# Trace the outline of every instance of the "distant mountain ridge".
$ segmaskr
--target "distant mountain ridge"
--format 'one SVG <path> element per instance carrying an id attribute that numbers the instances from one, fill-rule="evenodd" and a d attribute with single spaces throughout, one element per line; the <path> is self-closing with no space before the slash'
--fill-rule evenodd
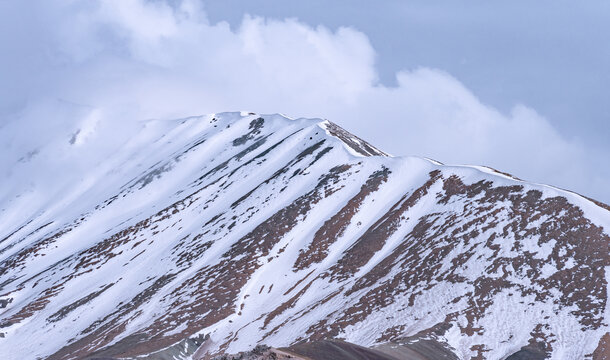
<path id="1" fill-rule="evenodd" d="M 337 338 L 363 347 L 431 341 L 461 359 L 505 359 L 525 351 L 546 358 L 579 359 L 610 359 L 608 284 L 610 269 L 610 212 L 605 205 L 553 187 L 525 182 L 489 168 L 474 166 L 447 166 L 432 160 L 413 157 L 392 157 L 329 121 L 241 113 L 222 113 L 171 121 L 150 121 L 133 139 L 95 168 L 102 175 L 84 174 L 60 195 L 47 198 L 42 187 L 1 202 L 0 220 L 0 357 L 4 359 L 35 359 L 130 358 L 170 351 L 178 358 L 200 359 L 251 350 L 261 343 L 277 348 Z M 37 213 L 24 213 L 22 202 L 29 199 L 46 205 Z"/>

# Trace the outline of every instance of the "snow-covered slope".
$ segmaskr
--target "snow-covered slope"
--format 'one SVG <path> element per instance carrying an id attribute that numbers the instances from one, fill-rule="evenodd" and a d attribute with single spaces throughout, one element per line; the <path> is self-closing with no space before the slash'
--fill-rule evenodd
<path id="1" fill-rule="evenodd" d="M 333 338 L 369 346 L 408 337 L 433 338 L 448 345 L 459 358 L 503 359 L 525 347 L 535 348 L 557 359 L 602 358 L 609 344 L 608 278 L 610 271 L 610 209 L 572 193 L 518 180 L 485 167 L 446 166 L 423 158 L 391 157 L 328 121 L 302 119 L 294 120 L 278 115 L 225 113 L 172 121 L 149 121 L 117 150 L 78 172 L 65 175 L 36 169 L 35 156 L 44 158 L 47 148 L 33 149 L 11 167 L 0 201 L 0 359 L 71 359 L 92 356 L 127 357 L 151 353 L 180 343 L 191 357 L 248 350 L 261 343 L 281 348 L 299 341 Z M 67 151 L 79 152 L 78 132 L 61 143 Z M 186 350 L 205 335 L 210 335 L 197 352 Z"/>

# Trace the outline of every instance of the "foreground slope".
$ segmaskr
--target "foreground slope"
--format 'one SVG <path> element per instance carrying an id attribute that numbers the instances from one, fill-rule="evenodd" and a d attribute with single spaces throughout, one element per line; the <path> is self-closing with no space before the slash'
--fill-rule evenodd
<path id="1" fill-rule="evenodd" d="M 500 359 L 530 348 L 548 357 L 571 359 L 607 357 L 609 338 L 608 274 L 610 270 L 610 212 L 608 208 L 569 192 L 521 181 L 483 167 L 447 166 L 426 159 L 391 157 L 328 121 L 291 120 L 278 115 L 227 113 L 172 121 L 154 121 L 144 124 L 138 135 L 93 169 L 57 192 L 45 193 L 43 178 L 26 191 L 1 200 L 0 221 L 0 357 L 4 359 L 44 358 L 131 357 L 179 347 L 181 355 L 194 358 L 250 350 L 260 343 L 282 348 L 305 340 L 342 339 L 363 347 L 403 340 L 435 339 L 461 358 Z"/>

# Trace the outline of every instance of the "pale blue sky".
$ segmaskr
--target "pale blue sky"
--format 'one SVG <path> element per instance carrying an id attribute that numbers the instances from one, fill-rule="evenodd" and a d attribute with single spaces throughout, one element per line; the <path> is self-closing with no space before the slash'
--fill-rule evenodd
<path id="1" fill-rule="evenodd" d="M 10 173 L 10 164 L 29 153 L 35 153 L 55 138 L 76 132 L 94 118 L 97 124 L 119 128 L 134 121 L 152 118 L 174 118 L 212 112 L 244 110 L 266 113 L 283 113 L 292 117 L 318 117 L 332 120 L 391 154 L 430 157 L 449 164 L 488 165 L 530 181 L 559 186 L 610 203 L 610 91 L 610 1 L 495 1 L 233 0 L 0 0 L 0 140 L 0 168 Z"/>
<path id="2" fill-rule="evenodd" d="M 313 26 L 321 24 L 331 28 L 342 26 L 352 26 L 366 34 L 377 52 L 378 71 L 382 82 L 389 85 L 395 84 L 395 71 L 421 66 L 438 68 L 446 71 L 461 81 L 483 101 L 507 112 L 515 103 L 522 103 L 533 108 L 550 121 L 566 136 L 576 136 L 602 147 L 610 147 L 610 13 L 610 2 L 606 1 L 485 1 L 428 1 L 394 0 L 377 1 L 361 0 L 256 0 L 207 0 L 205 6 L 211 22 L 225 20 L 237 27 L 245 13 L 274 18 L 295 17 Z"/>

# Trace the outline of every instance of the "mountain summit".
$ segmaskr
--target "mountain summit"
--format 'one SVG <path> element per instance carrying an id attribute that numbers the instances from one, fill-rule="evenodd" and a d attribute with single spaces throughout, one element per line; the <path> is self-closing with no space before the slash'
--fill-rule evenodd
<path id="1" fill-rule="evenodd" d="M 262 344 L 303 354 L 315 349 L 343 347 L 384 353 L 399 358 L 397 347 L 420 353 L 420 358 L 474 359 L 607 359 L 610 355 L 608 284 L 610 269 L 610 207 L 554 187 L 529 183 L 486 167 L 448 166 L 425 158 L 392 157 L 331 122 L 246 113 L 224 113 L 171 121 L 151 121 L 118 151 L 68 182 L 51 198 L 39 187 L 1 199 L 0 221 L 0 359 L 167 358 L 204 359 L 251 350 Z M 66 147 L 78 146 L 78 133 L 66 141 Z M 32 212 L 31 201 L 41 205 Z"/>

